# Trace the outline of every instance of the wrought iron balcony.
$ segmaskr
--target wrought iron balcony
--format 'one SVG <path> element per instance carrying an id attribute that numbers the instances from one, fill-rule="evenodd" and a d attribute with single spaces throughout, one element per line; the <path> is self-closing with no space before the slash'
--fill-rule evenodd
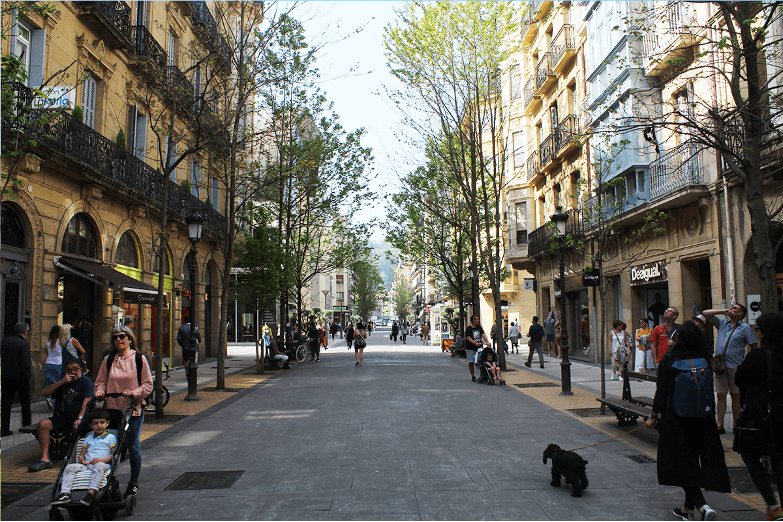
<path id="1" fill-rule="evenodd" d="M 165 67 L 167 62 L 167 54 L 160 44 L 156 40 L 145 26 L 133 26 L 131 29 L 132 40 L 131 53 L 136 59 L 138 63 L 147 63 L 150 65 L 161 68 Z"/>
<path id="2" fill-rule="evenodd" d="M 694 185 L 704 184 L 703 175 L 699 167 L 698 148 L 696 142 L 690 141 L 680 145 L 657 160 L 650 164 L 651 178 L 650 196 L 652 200 L 668 195 L 679 188 Z"/>
<path id="3" fill-rule="evenodd" d="M 560 123 L 555 130 L 555 155 L 567 147 L 574 146 L 578 143 L 579 131 L 580 131 L 579 127 L 578 116 L 571 114 L 565 117 Z"/>
<path id="4" fill-rule="evenodd" d="M 538 257 L 557 250 L 557 227 L 551 221 L 528 234 L 527 238 L 528 242 L 528 255 L 531 257 Z M 585 229 L 581 209 L 570 209 L 564 212 L 567 216 L 566 225 L 566 234 L 578 238 L 584 236 Z"/>
<path id="5" fill-rule="evenodd" d="M 175 66 L 168 66 L 166 69 L 166 77 L 167 93 L 172 101 L 176 100 L 180 110 L 189 111 L 194 103 L 194 89 L 193 85 L 181 70 Z"/>
<path id="6" fill-rule="evenodd" d="M 528 1 L 528 9 L 522 20 L 522 31 L 525 42 L 534 33 L 536 28 L 537 28 L 539 20 L 538 12 L 541 5 L 541 1 Z"/>
<path id="7" fill-rule="evenodd" d="M 551 64 L 551 52 L 546 52 L 542 57 L 536 67 L 536 87 L 539 93 L 554 80 L 555 76 Z"/>
<path id="8" fill-rule="evenodd" d="M 183 221 L 194 210 L 206 218 L 205 227 L 219 236 L 224 233 L 226 222 L 223 216 L 206 203 L 191 195 L 189 191 L 173 183 L 147 164 L 88 126 L 75 120 L 68 113 L 32 109 L 30 105 L 33 99 L 32 90 L 20 84 L 14 84 L 14 90 L 20 94 L 16 99 L 19 113 L 27 113 L 31 119 L 26 122 L 17 118 L 9 122 L 3 121 L 3 126 L 8 125 L 35 138 L 40 145 L 50 147 L 85 168 L 82 172 L 87 175 L 90 170 L 107 187 L 125 192 L 137 201 L 150 203 L 160 209 L 164 189 L 169 189 L 169 213 Z M 41 122 L 30 126 L 29 121 Z"/>
<path id="9" fill-rule="evenodd" d="M 131 9 L 125 1 L 78 1 L 73 3 L 79 8 L 79 14 L 92 22 L 90 26 L 94 32 L 108 42 L 112 46 L 125 49 L 131 46 Z"/>
<path id="10" fill-rule="evenodd" d="M 524 107 L 527 109 L 531 104 L 535 100 L 540 100 L 540 96 L 537 92 L 536 86 L 535 84 L 536 80 L 535 76 L 531 76 L 525 83 L 524 92 Z"/>
<path id="11" fill-rule="evenodd" d="M 539 164 L 541 169 L 544 169 L 550 161 L 554 159 L 555 155 L 555 137 L 553 133 L 548 136 L 542 141 L 539 150 Z"/>
<path id="12" fill-rule="evenodd" d="M 535 178 L 539 171 L 539 161 L 538 150 L 534 150 L 527 160 L 526 165 L 527 166 L 528 182 Z"/>
<path id="13" fill-rule="evenodd" d="M 191 23 L 196 31 L 210 46 L 215 51 L 217 56 L 223 60 L 225 64 L 230 64 L 230 60 L 231 52 L 227 42 L 223 35 L 219 32 L 217 23 L 205 1 L 191 1 Z"/>
<path id="14" fill-rule="evenodd" d="M 574 55 L 576 50 L 575 45 L 573 25 L 564 25 L 552 41 L 551 47 L 553 68 L 558 71 L 566 59 Z"/>
<path id="15" fill-rule="evenodd" d="M 647 74 L 660 74 L 672 65 L 677 64 L 676 58 L 680 49 L 685 49 L 695 44 L 696 36 L 691 28 L 695 19 L 694 7 L 688 2 L 668 2 L 664 5 L 649 10 L 646 22 L 643 24 L 653 29 L 645 31 L 642 38 L 644 53 L 643 63 Z"/>

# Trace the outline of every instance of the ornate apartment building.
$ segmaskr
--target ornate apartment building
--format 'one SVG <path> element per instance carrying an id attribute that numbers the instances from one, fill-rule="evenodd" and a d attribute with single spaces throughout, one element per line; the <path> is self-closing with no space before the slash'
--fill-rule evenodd
<path id="1" fill-rule="evenodd" d="M 91 324 L 87 357 L 87 365 L 95 371 L 103 353 L 110 346 L 109 333 L 117 323 L 134 329 L 142 352 L 151 357 L 154 352 L 178 365 L 182 352 L 174 347 L 174 333 L 189 312 L 192 298 L 201 301 L 197 319 L 204 340 L 199 347 L 202 358 L 218 355 L 220 272 L 224 262 L 220 243 L 225 231 L 225 192 L 210 172 L 208 150 L 188 155 L 166 179 L 161 173 L 192 140 L 192 133 L 208 131 L 193 115 L 206 104 L 204 78 L 211 74 L 229 75 L 231 56 L 219 27 L 226 23 L 212 2 L 90 2 L 64 1 L 51 3 L 54 9 L 40 14 L 3 8 L 3 54 L 18 55 L 28 78 L 13 85 L 15 109 L 9 114 L 4 110 L 3 149 L 26 146 L 21 162 L 11 163 L 4 154 L 3 173 L 12 181 L 2 199 L 2 337 L 8 334 L 17 320 L 30 323 L 35 389 L 43 387 L 44 341 L 52 326 L 86 318 Z M 188 227 L 185 220 L 194 212 L 204 217 L 203 235 L 197 246 L 198 288 L 191 294 Z M 168 249 L 162 263 L 152 248 L 160 234 L 163 194 L 168 191 Z M 156 324 L 157 282 L 164 277 L 165 305 L 163 324 Z M 160 137 L 161 121 L 173 121 L 177 142 Z M 157 330 L 163 330 L 163 346 L 154 346 Z M 213 58 L 197 64 L 197 55 Z M 43 89 L 45 100 L 32 90 Z M 217 102 L 204 110 L 217 110 Z"/>

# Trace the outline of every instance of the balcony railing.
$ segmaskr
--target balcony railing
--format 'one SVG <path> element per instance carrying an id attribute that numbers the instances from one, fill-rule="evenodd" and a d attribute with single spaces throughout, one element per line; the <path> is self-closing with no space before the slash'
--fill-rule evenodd
<path id="1" fill-rule="evenodd" d="M 551 64 L 551 53 L 548 52 L 543 55 L 536 67 L 536 88 L 540 90 L 551 76 L 553 75 Z"/>
<path id="2" fill-rule="evenodd" d="M 664 196 L 679 188 L 691 185 L 703 184 L 703 175 L 699 167 L 697 143 L 688 141 L 682 144 L 650 164 L 651 176 L 650 198 L 654 199 Z"/>
<path id="3" fill-rule="evenodd" d="M 553 222 L 549 222 L 542 226 L 527 235 L 528 243 L 528 253 L 529 257 L 536 257 L 550 252 L 557 249 L 556 239 L 552 239 L 557 234 L 557 229 Z M 571 209 L 564 212 L 567 216 L 566 225 L 566 234 L 576 237 L 580 237 L 584 235 L 584 226 L 581 209 Z"/>
<path id="4" fill-rule="evenodd" d="M 555 130 L 555 153 L 559 152 L 565 147 L 576 142 L 578 138 L 580 129 L 579 128 L 578 116 L 572 114 L 565 117 L 560 123 Z"/>
<path id="5" fill-rule="evenodd" d="M 539 150 L 539 164 L 542 169 L 554 158 L 555 154 L 555 141 L 554 136 L 555 135 L 551 134 L 542 141 Z"/>
<path id="6" fill-rule="evenodd" d="M 552 41 L 551 47 L 552 57 L 552 61 L 555 66 L 565 57 L 567 53 L 575 51 L 575 43 L 573 33 L 573 26 L 569 25 L 564 25 Z"/>
<path id="7" fill-rule="evenodd" d="M 111 38 L 111 44 L 124 48 L 127 47 L 131 39 L 131 9 L 125 1 L 76 1 L 75 4 L 82 9 L 81 14 L 95 20 L 98 24 L 93 25 L 94 30 L 102 36 Z M 101 25 L 109 30 L 100 30 Z"/>
<path id="8" fill-rule="evenodd" d="M 194 102 L 194 89 L 193 85 L 181 70 L 175 66 L 167 66 L 166 72 L 167 91 L 172 100 L 176 100 L 181 107 L 181 110 L 190 110 Z"/>
<path id="9" fill-rule="evenodd" d="M 692 44 L 690 36 L 694 17 L 693 6 L 688 2 L 667 2 L 665 6 L 650 10 L 644 25 L 651 29 L 643 32 L 644 65 L 646 69 L 656 70 L 660 67 L 665 68 L 668 56 L 667 51 L 681 45 L 688 46 Z"/>
<path id="10" fill-rule="evenodd" d="M 532 154 L 528 158 L 526 164 L 528 177 L 528 181 L 529 181 L 535 178 L 539 171 L 539 162 L 538 151 L 534 150 Z"/>
<path id="11" fill-rule="evenodd" d="M 147 164 L 88 126 L 75 120 L 68 113 L 31 109 L 29 104 L 32 100 L 32 90 L 20 84 L 15 84 L 13 89 L 21 95 L 16 100 L 20 113 L 26 110 L 33 122 L 37 117 L 41 125 L 32 126 L 19 119 L 4 123 L 22 132 L 30 133 L 39 143 L 53 147 L 61 153 L 97 172 L 109 187 L 121 187 L 139 201 L 148 201 L 156 205 L 161 205 L 164 189 L 169 191 L 169 213 L 183 220 L 194 211 L 205 217 L 205 228 L 221 236 L 226 228 L 226 218 L 206 203 L 192 196 L 189 191 L 173 183 Z M 44 113 L 52 116 L 38 118 Z"/>
<path id="12" fill-rule="evenodd" d="M 190 1 L 191 11 L 191 21 L 194 27 L 203 29 L 202 35 L 204 39 L 208 41 L 217 55 L 225 60 L 230 60 L 231 53 L 224 36 L 219 33 L 217 23 L 205 1 Z"/>
<path id="13" fill-rule="evenodd" d="M 525 83 L 524 92 L 524 107 L 527 108 L 531 104 L 534 99 L 540 99 L 540 97 L 537 93 L 536 85 L 535 84 L 536 80 L 535 76 L 531 76 Z"/>
<path id="14" fill-rule="evenodd" d="M 162 68 L 166 66 L 167 60 L 167 54 L 160 44 L 156 40 L 145 26 L 133 26 L 131 31 L 132 37 L 132 41 L 131 54 L 139 61 L 147 62 L 151 65 Z"/>

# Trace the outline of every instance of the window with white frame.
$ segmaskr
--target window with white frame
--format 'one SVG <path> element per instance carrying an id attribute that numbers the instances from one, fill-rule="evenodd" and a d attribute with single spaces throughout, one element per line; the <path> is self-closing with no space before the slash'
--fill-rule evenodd
<path id="1" fill-rule="evenodd" d="M 525 147 L 524 146 L 524 132 L 520 130 L 512 134 L 513 158 L 513 165 L 514 169 L 523 168 L 526 160 L 524 156 Z"/>
<path id="2" fill-rule="evenodd" d="M 82 87 L 82 99 L 83 123 L 91 128 L 95 128 L 97 97 L 97 83 L 96 78 L 89 73 L 84 80 Z"/>
<path id="3" fill-rule="evenodd" d="M 131 153 L 138 158 L 142 160 L 146 159 L 147 133 L 147 116 L 139 112 L 138 105 L 130 105 L 128 115 L 128 134 L 127 138 Z"/>
<path id="4" fill-rule="evenodd" d="M 211 196 L 210 198 L 212 206 L 214 210 L 219 211 L 219 181 L 217 177 L 213 177 L 211 183 L 212 183 L 211 188 Z"/>
<path id="5" fill-rule="evenodd" d="M 516 244 L 519 245 L 527 244 L 527 206 L 525 201 L 515 203 L 515 217 L 516 239 Z"/>
<path id="6" fill-rule="evenodd" d="M 517 99 L 521 97 L 522 84 L 521 83 L 521 72 L 519 64 L 516 64 L 511 67 L 510 75 L 511 89 L 511 99 L 513 100 Z"/>

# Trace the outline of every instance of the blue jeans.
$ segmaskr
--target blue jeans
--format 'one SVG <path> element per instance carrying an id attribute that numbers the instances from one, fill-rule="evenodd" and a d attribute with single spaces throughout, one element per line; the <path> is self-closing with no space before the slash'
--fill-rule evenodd
<path id="1" fill-rule="evenodd" d="M 313 358 L 318 358 L 320 355 L 320 341 L 318 340 L 310 340 L 310 357 Z"/>
<path id="2" fill-rule="evenodd" d="M 130 478 L 129 482 L 138 483 L 142 462 L 142 457 L 140 443 L 140 438 L 144 417 L 143 409 L 141 415 L 131 417 L 126 441 L 128 448 L 130 467 Z"/>

